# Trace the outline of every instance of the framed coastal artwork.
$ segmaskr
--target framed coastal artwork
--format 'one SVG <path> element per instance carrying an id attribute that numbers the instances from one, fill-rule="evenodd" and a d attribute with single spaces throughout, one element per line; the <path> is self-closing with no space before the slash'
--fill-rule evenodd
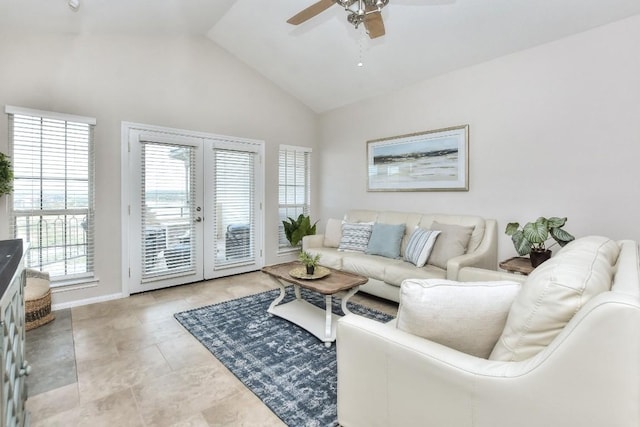
<path id="1" fill-rule="evenodd" d="M 469 125 L 453 127 L 406 135 L 367 141 L 368 183 L 367 191 L 468 191 L 469 147 Z"/>

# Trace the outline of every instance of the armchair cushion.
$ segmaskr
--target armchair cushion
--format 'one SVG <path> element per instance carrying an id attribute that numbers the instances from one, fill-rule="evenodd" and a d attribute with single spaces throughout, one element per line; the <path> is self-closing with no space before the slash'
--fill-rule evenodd
<path id="1" fill-rule="evenodd" d="M 400 303 L 396 324 L 398 329 L 427 339 L 477 357 L 488 358 L 504 327 L 512 303 L 521 288 L 519 283 L 508 281 L 482 282 L 459 282 L 441 279 L 407 279 L 402 283 L 400 293 Z"/>
<path id="2" fill-rule="evenodd" d="M 532 357 L 549 345 L 587 301 L 596 295 L 610 289 L 615 270 L 614 266 L 620 251 L 619 244 L 609 239 L 598 236 L 591 236 L 576 240 L 566 245 L 558 254 L 535 269 L 528 278 L 510 310 L 504 331 L 490 356 L 491 360 L 510 361 L 521 361 Z"/>

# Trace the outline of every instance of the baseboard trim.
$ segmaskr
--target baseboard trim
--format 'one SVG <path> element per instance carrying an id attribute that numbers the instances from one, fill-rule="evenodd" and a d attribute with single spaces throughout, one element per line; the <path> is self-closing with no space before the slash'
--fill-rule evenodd
<path id="1" fill-rule="evenodd" d="M 115 294 L 113 294 L 96 297 L 89 298 L 81 300 L 77 300 L 63 303 L 52 304 L 52 311 L 65 309 L 82 306 L 91 304 L 104 302 L 124 298 L 128 296 L 120 292 Z"/>

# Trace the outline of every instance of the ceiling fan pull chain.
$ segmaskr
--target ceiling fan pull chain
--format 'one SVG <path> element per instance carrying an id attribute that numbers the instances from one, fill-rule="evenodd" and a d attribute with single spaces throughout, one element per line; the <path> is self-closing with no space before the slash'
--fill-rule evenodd
<path id="1" fill-rule="evenodd" d="M 358 67 L 362 67 L 364 66 L 364 62 L 363 58 L 364 54 L 364 44 L 366 37 L 366 28 L 361 34 L 361 36 L 359 40 L 359 61 L 357 64 Z"/>

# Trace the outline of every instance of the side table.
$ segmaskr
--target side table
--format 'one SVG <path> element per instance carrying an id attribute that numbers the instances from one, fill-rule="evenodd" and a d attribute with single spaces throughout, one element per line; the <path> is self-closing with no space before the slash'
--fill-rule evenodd
<path id="1" fill-rule="evenodd" d="M 499 263 L 499 267 L 502 269 L 512 273 L 517 273 L 525 275 L 529 274 L 535 269 L 532 267 L 530 259 L 526 257 L 513 257 Z"/>

